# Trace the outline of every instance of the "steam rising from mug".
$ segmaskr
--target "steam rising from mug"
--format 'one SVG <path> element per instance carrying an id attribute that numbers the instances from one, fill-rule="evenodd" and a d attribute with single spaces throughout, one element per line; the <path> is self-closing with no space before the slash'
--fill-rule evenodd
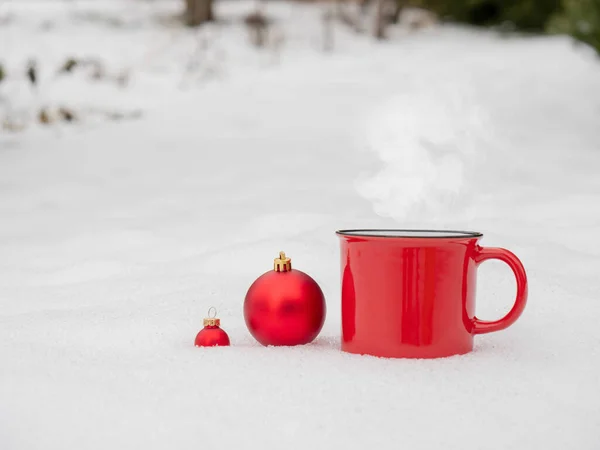
<path id="1" fill-rule="evenodd" d="M 408 223 L 426 219 L 441 224 L 459 221 L 463 222 L 475 214 L 472 189 L 468 189 L 470 180 L 469 172 L 474 156 L 480 159 L 487 141 L 491 138 L 490 129 L 485 123 L 483 111 L 473 99 L 473 92 L 455 84 L 444 85 L 442 80 L 421 81 L 417 86 L 407 87 L 407 92 L 393 98 L 371 117 L 367 124 L 367 146 L 378 154 L 385 166 L 376 174 L 358 180 L 357 189 L 360 194 L 371 201 L 377 214 Z"/>

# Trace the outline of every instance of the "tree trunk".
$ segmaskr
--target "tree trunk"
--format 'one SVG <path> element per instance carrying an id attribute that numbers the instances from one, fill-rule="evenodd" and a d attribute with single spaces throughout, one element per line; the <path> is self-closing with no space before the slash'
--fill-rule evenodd
<path id="1" fill-rule="evenodd" d="M 385 7 L 385 0 L 377 0 L 375 22 L 375 30 L 374 34 L 377 39 L 381 40 L 386 38 L 386 25 L 387 25 L 384 11 Z"/>
<path id="2" fill-rule="evenodd" d="M 213 14 L 213 0 L 186 0 L 186 21 L 188 26 L 197 26 L 209 21 L 212 21 L 214 17 Z"/>
<path id="3" fill-rule="evenodd" d="M 398 24 L 399 22 L 400 17 L 403 11 L 406 1 L 404 0 L 396 0 L 394 13 L 392 21 L 393 24 Z"/>

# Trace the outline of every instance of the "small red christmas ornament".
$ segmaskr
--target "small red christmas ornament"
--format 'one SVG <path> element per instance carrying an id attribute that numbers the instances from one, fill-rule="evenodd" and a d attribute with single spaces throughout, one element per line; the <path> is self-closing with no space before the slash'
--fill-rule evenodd
<path id="1" fill-rule="evenodd" d="M 247 327 L 254 338 L 263 345 L 284 346 L 290 346 L 306 344 L 312 342 L 322 329 L 325 320 L 326 310 L 326 305 L 323 293 L 318 284 L 310 276 L 303 272 L 292 268 L 291 260 L 281 251 L 279 257 L 274 260 L 274 270 L 266 272 L 253 282 L 246 295 L 244 305 L 244 316 Z"/>
<path id="2" fill-rule="evenodd" d="M 208 312 L 208 317 L 203 320 L 204 329 L 200 330 L 195 339 L 195 346 L 209 347 L 210 346 L 230 346 L 230 341 L 226 332 L 220 328 L 220 319 L 216 317 L 216 309 L 212 306 Z M 211 310 L 213 314 L 211 318 Z"/>

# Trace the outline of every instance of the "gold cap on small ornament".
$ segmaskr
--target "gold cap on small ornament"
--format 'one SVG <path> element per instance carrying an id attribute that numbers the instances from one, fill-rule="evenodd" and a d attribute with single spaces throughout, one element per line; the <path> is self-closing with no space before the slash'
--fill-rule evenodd
<path id="1" fill-rule="evenodd" d="M 274 271 L 279 272 L 287 272 L 292 270 L 291 261 L 290 257 L 286 257 L 285 252 L 281 251 L 280 250 L 279 257 L 274 259 Z"/>
<path id="2" fill-rule="evenodd" d="M 216 317 L 217 312 L 215 307 L 211 307 L 208 311 L 208 317 L 203 319 L 203 325 L 204 327 L 211 326 L 220 326 L 220 319 Z M 211 317 L 211 313 L 212 311 L 212 315 Z"/>

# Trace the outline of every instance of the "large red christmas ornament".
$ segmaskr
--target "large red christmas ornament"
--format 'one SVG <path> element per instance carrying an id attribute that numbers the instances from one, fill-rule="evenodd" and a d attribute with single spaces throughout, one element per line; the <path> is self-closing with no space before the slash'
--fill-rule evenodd
<path id="1" fill-rule="evenodd" d="M 284 346 L 290 346 L 306 344 L 314 340 L 322 329 L 326 313 L 326 306 L 324 296 L 320 287 L 309 275 L 296 269 L 292 270 L 291 259 L 287 258 L 284 252 L 280 252 L 279 258 L 274 259 L 274 270 L 266 272 L 253 282 L 246 295 L 244 305 L 244 316 L 247 327 L 254 338 L 263 345 Z"/>
<path id="2" fill-rule="evenodd" d="M 204 328 L 200 330 L 195 339 L 195 346 L 199 347 L 220 346 L 230 346 L 230 341 L 226 332 L 220 328 L 220 319 L 216 318 L 216 308 L 210 307 L 208 314 L 209 318 L 205 318 L 203 322 Z M 211 311 L 214 311 L 212 318 L 211 316 Z"/>

